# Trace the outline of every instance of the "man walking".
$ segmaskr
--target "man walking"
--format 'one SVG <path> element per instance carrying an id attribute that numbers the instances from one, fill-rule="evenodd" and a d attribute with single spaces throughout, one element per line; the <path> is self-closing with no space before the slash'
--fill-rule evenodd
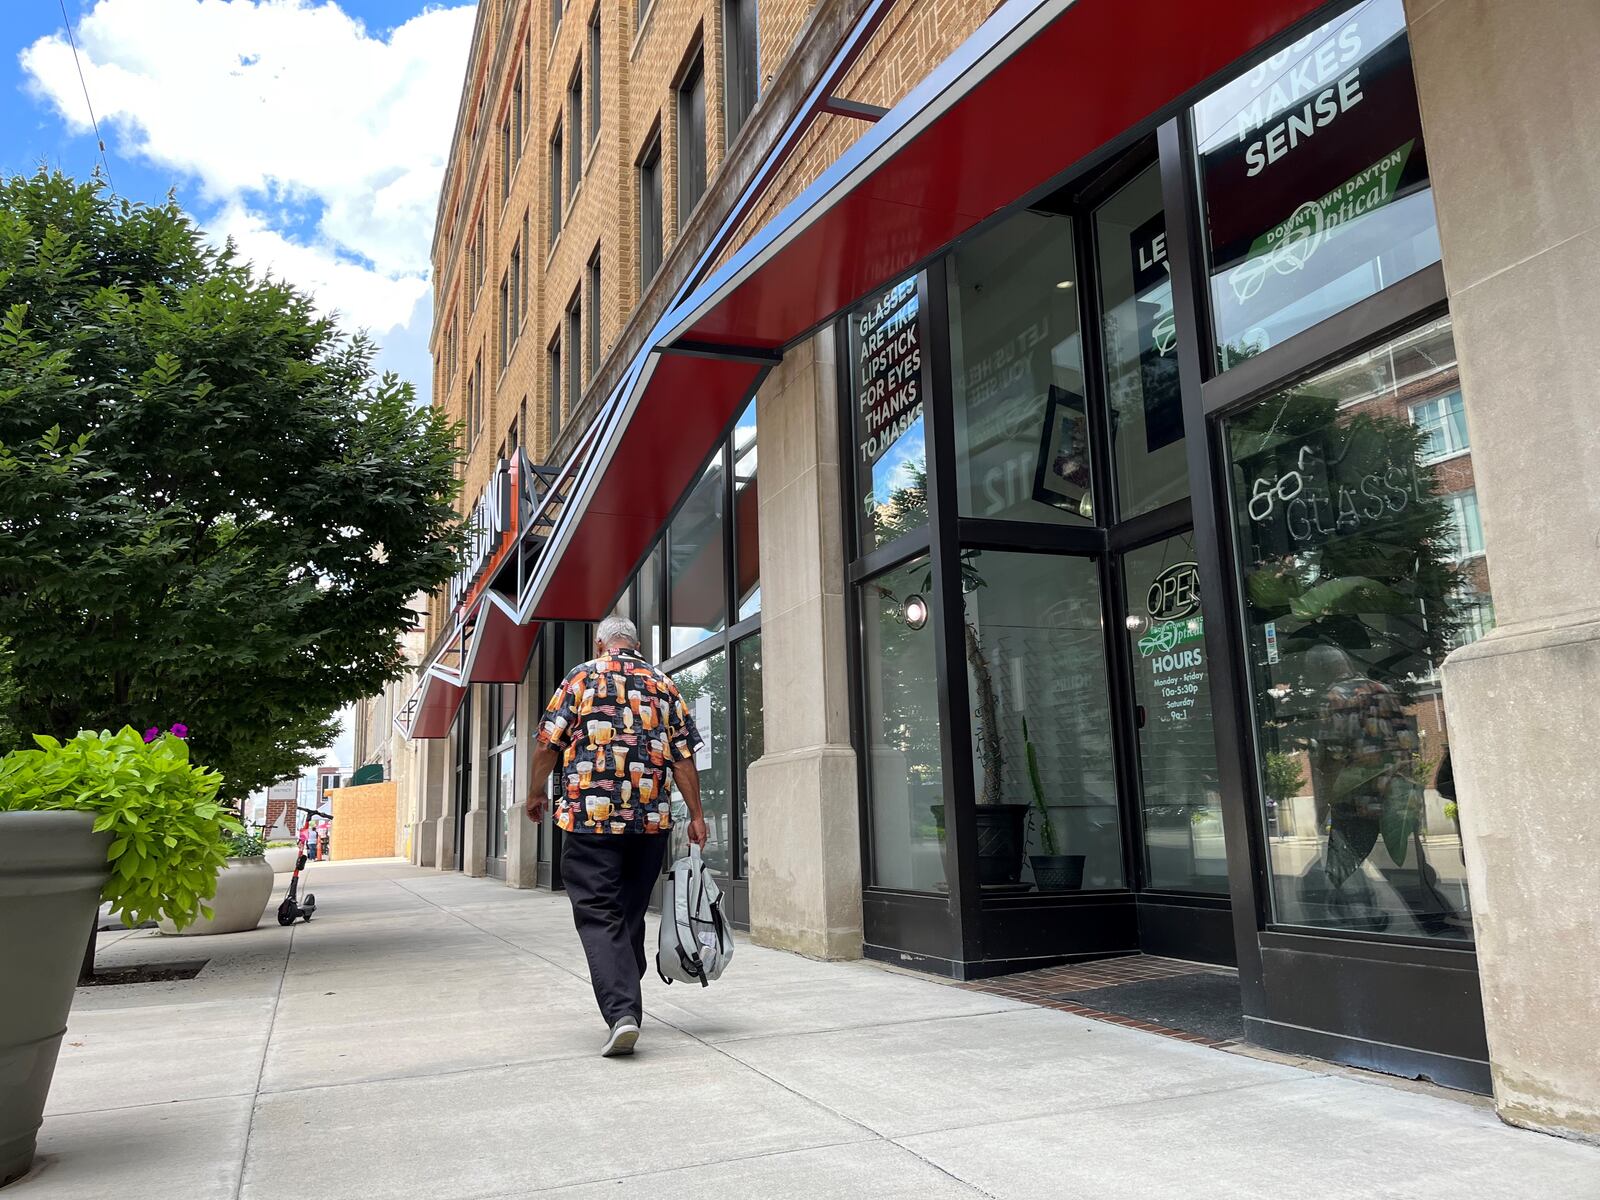
<path id="1" fill-rule="evenodd" d="M 642 1022 L 641 982 L 646 970 L 645 915 L 654 884 L 660 875 L 671 823 L 670 789 L 675 781 L 689 810 L 688 841 L 703 847 L 706 840 L 695 755 L 703 743 L 688 708 L 670 678 L 640 656 L 637 630 L 630 620 L 612 615 L 598 625 L 595 659 L 573 668 L 547 704 L 530 770 L 530 790 L 524 806 L 530 820 L 541 821 L 546 801 L 546 780 L 558 765 L 556 823 L 566 834 L 561 869 L 600 1010 L 611 1031 L 601 1053 L 607 1057 L 632 1053 Z"/>

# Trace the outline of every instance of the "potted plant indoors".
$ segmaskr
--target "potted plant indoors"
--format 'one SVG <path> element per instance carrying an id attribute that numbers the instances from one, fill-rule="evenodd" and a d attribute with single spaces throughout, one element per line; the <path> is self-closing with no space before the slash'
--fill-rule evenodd
<path id="1" fill-rule="evenodd" d="M 163 916 L 182 926 L 211 913 L 207 904 L 228 851 L 228 838 L 242 827 L 215 798 L 222 776 L 190 762 L 186 742 L 171 732 L 148 738 L 127 726 L 117 733 L 84 731 L 67 742 L 36 736 L 38 749 L 15 751 L 0 759 L 0 924 L 6 931 L 7 957 L 0 979 L 0 1186 L 28 1171 L 78 973 L 103 898 L 129 926 Z"/>
<path id="2" fill-rule="evenodd" d="M 1027 766 L 1033 797 L 1033 807 L 1040 823 L 1040 843 L 1044 853 L 1028 856 L 1036 885 L 1040 891 L 1081 890 L 1086 859 L 1086 854 L 1059 854 L 1033 743 L 1024 717 L 1022 725 Z"/>
<path id="3" fill-rule="evenodd" d="M 964 641 L 975 697 L 974 717 L 978 756 L 983 769 L 983 785 L 975 803 L 976 853 L 980 885 L 988 887 L 1014 887 L 1020 880 L 1026 841 L 1026 825 L 1031 805 L 1004 800 L 1004 754 L 999 725 L 999 701 L 988 662 L 983 653 L 980 639 L 969 612 L 963 615 Z M 968 593 L 986 585 L 965 552 L 962 559 L 963 587 Z"/>
<path id="4" fill-rule="evenodd" d="M 275 873 L 265 856 L 266 840 L 247 828 L 228 836 L 226 863 L 217 875 L 215 892 L 210 901 L 211 916 L 203 915 L 182 927 L 169 916 L 158 921 L 162 933 L 169 935 L 208 935 L 241 932 L 255 929 L 261 920 L 272 891 Z"/>

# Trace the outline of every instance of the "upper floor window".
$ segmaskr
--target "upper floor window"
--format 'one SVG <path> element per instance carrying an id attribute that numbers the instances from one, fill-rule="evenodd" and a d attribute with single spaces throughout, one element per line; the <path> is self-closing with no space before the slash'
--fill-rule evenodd
<path id="1" fill-rule="evenodd" d="M 569 194 L 574 193 L 580 181 L 583 167 L 584 140 L 582 135 L 583 125 L 583 74 L 580 67 L 574 74 L 569 84 L 568 99 L 570 130 L 570 149 Z"/>
<path id="2" fill-rule="evenodd" d="M 703 51 L 697 53 L 677 89 L 677 222 L 680 233 L 706 188 L 706 153 L 704 64 Z"/>
<path id="3" fill-rule="evenodd" d="M 725 141 L 731 144 L 749 116 L 755 104 L 759 88 L 759 68 L 757 30 L 758 0 L 723 0 L 723 44 L 725 123 Z"/>
<path id="4" fill-rule="evenodd" d="M 501 198 L 503 202 L 509 195 L 511 178 L 514 170 L 513 129 L 513 119 L 509 111 L 502 124 L 501 149 L 502 170 L 501 175 Z"/>
<path id="5" fill-rule="evenodd" d="M 582 358 L 582 308 L 581 293 L 575 291 L 567 307 L 565 316 L 566 324 L 565 340 L 568 352 L 566 368 L 566 389 L 569 405 L 576 404 L 581 394 L 583 381 Z"/>
<path id="6" fill-rule="evenodd" d="M 564 5 L 563 0 L 550 0 L 551 19 L 550 24 L 551 40 L 553 43 L 560 27 L 564 11 Z"/>
<path id="7" fill-rule="evenodd" d="M 600 11 L 597 5 L 590 19 L 588 27 L 589 82 L 589 137 L 591 144 L 597 141 L 601 123 L 601 79 L 602 53 Z"/>
<path id="8" fill-rule="evenodd" d="M 601 262 L 601 247 L 597 244 L 589 261 L 587 269 L 587 282 L 590 314 L 587 343 L 588 357 L 588 378 L 592 379 L 599 368 L 601 355 L 600 336 Z"/>
<path id="9" fill-rule="evenodd" d="M 499 360 L 500 368 L 503 372 L 509 360 L 512 337 L 511 286 L 509 273 L 503 277 L 499 287 L 499 305 L 498 310 L 500 355 Z"/>
<path id="10" fill-rule="evenodd" d="M 559 331 L 547 349 L 547 363 L 548 447 L 554 444 L 561 430 L 563 414 L 562 391 L 563 380 L 561 335 Z"/>
<path id="11" fill-rule="evenodd" d="M 1424 434 L 1425 440 L 1422 452 L 1422 462 L 1432 463 L 1461 454 L 1470 449 L 1466 426 L 1461 391 L 1454 391 L 1443 396 L 1413 404 L 1410 409 L 1412 423 Z"/>
<path id="12" fill-rule="evenodd" d="M 552 245 L 560 234 L 565 193 L 562 184 L 562 176 L 564 156 L 564 148 L 562 126 L 558 123 L 550 142 L 549 153 L 549 175 L 550 181 L 549 204 L 550 241 Z"/>
<path id="13" fill-rule="evenodd" d="M 663 254 L 663 193 L 661 143 L 658 132 L 651 140 L 637 167 L 639 199 L 640 237 L 640 291 L 643 292 L 660 268 Z"/>

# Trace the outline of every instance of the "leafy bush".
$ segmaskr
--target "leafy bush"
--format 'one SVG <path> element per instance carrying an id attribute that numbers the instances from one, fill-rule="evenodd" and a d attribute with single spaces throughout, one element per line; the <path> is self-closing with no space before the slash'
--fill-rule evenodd
<path id="1" fill-rule="evenodd" d="M 219 773 L 190 763 L 187 743 L 169 733 L 147 742 L 138 731 L 126 726 L 117 733 L 84 731 L 66 742 L 37 735 L 38 749 L 14 751 L 0 760 L 0 811 L 79 811 L 97 814 L 93 829 L 113 833 L 108 855 L 112 870 L 102 894 L 128 926 L 164 916 L 180 928 L 212 912 L 205 902 L 215 895 L 217 873 L 230 853 L 230 840 L 243 832 L 243 827 L 215 798 L 223 779 Z"/>
<path id="2" fill-rule="evenodd" d="M 259 833 L 246 828 L 242 832 L 230 836 L 228 842 L 228 857 L 233 858 L 257 857 L 265 853 L 267 842 Z"/>

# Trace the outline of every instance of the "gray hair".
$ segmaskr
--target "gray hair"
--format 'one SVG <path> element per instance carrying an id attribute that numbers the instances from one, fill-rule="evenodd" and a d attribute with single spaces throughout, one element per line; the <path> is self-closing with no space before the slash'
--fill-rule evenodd
<path id="1" fill-rule="evenodd" d="M 596 642 L 605 647 L 622 644 L 637 648 L 640 643 L 637 629 L 632 621 L 618 614 L 613 614 L 601 621 L 596 631 Z"/>

